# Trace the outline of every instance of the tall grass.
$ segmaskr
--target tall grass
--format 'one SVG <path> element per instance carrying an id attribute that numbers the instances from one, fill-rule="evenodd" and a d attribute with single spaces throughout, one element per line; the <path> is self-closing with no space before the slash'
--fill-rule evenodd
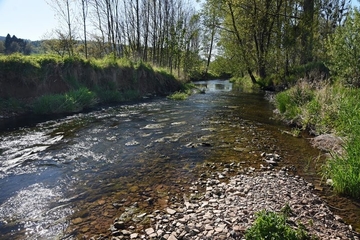
<path id="1" fill-rule="evenodd" d="M 360 103 L 360 89 L 347 88 L 338 83 L 333 85 L 327 85 L 320 89 L 315 90 L 308 86 L 305 90 L 299 91 L 300 86 L 293 87 L 292 89 L 277 94 L 276 99 L 276 105 L 282 115 L 287 119 L 296 120 L 298 124 L 319 134 L 328 133 L 333 133 L 343 137 L 347 140 L 344 146 L 345 153 L 341 155 L 332 154 L 334 156 L 325 163 L 323 175 L 333 180 L 333 186 L 335 191 L 341 194 L 345 194 L 355 198 L 360 198 Z"/>
<path id="2" fill-rule="evenodd" d="M 36 100 L 33 104 L 33 111 L 38 114 L 48 114 L 70 112 L 75 112 L 83 110 L 83 109 L 94 105 L 97 101 L 97 97 L 95 93 L 91 91 L 86 88 L 79 88 L 81 89 L 71 91 L 67 93 L 63 94 L 44 95 Z"/>
<path id="3" fill-rule="evenodd" d="M 345 194 L 357 199 L 360 199 L 360 125 L 360 89 L 343 89 L 341 101 L 338 103 L 339 107 L 339 112 L 336 125 L 339 133 L 348 137 L 344 147 L 345 151 L 345 155 L 335 155 L 334 158 L 328 161 L 325 168 L 325 174 L 333 180 L 333 187 L 338 193 Z"/>

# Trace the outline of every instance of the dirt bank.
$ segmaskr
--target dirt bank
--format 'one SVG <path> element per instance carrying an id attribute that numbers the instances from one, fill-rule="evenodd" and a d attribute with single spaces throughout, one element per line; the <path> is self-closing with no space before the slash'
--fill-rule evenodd
<path id="1" fill-rule="evenodd" d="M 85 59 L 70 59 L 60 60 L 54 57 L 38 58 L 22 57 L 14 57 L 0 61 L 0 99 L 6 100 L 13 99 L 28 104 L 40 96 L 52 94 L 63 94 L 69 91 L 85 87 L 92 91 L 99 90 L 111 90 L 123 93 L 127 91 L 136 91 L 139 97 L 146 95 L 164 95 L 179 90 L 181 86 L 180 82 L 170 75 L 164 72 L 156 71 L 150 66 L 142 63 L 136 64 L 129 61 L 124 64 L 115 62 L 107 63 L 102 65 Z M 8 106 L 7 111 L 10 111 Z M 0 104 L 0 111 L 2 109 Z"/>

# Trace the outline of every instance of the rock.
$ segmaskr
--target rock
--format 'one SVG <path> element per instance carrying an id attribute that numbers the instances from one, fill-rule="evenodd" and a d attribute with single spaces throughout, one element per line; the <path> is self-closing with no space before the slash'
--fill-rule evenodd
<path id="1" fill-rule="evenodd" d="M 127 230 L 122 230 L 121 233 L 126 236 L 130 236 L 131 234 L 131 232 Z"/>
<path id="2" fill-rule="evenodd" d="M 174 235 L 170 235 L 167 239 L 168 240 L 177 240 L 177 239 Z"/>
<path id="3" fill-rule="evenodd" d="M 168 214 L 173 215 L 177 212 L 176 211 L 170 208 L 167 208 L 166 210 Z"/>
<path id="4" fill-rule="evenodd" d="M 139 233 L 138 235 L 138 233 L 133 233 L 130 235 L 130 239 L 134 239 L 138 238 Z"/>
<path id="5" fill-rule="evenodd" d="M 151 213 L 153 217 L 151 223 L 152 227 L 141 231 L 146 233 L 142 236 L 134 234 L 137 228 L 133 228 L 131 232 L 124 230 L 119 231 L 118 227 L 119 221 L 111 227 L 112 235 L 120 239 L 168 239 L 172 240 L 179 239 L 225 239 L 230 240 L 243 239 L 245 231 L 253 224 L 256 212 L 263 210 L 279 212 L 287 205 L 291 210 L 288 220 L 291 227 L 299 228 L 301 223 L 312 236 L 316 236 L 320 239 L 360 239 L 360 235 L 352 230 L 350 226 L 342 222 L 341 218 L 333 214 L 324 201 L 313 193 L 309 183 L 297 176 L 291 176 L 283 170 L 277 171 L 267 171 L 242 174 L 229 178 L 227 182 L 221 182 L 218 178 L 218 174 L 213 174 L 212 178 L 199 180 L 192 185 L 206 190 L 201 197 L 193 198 L 185 196 L 179 199 L 175 198 L 165 211 L 155 211 Z M 274 158 L 281 158 L 274 154 L 270 155 Z M 134 208 L 130 208 L 125 211 L 129 213 Z M 262 154 L 266 158 L 266 153 Z"/>
<path id="6" fill-rule="evenodd" d="M 145 228 L 145 233 L 148 235 L 150 235 L 154 233 L 155 232 L 153 228 L 147 228 L 146 230 Z"/>
<path id="7" fill-rule="evenodd" d="M 333 186 L 333 180 L 331 179 L 327 179 L 326 182 L 327 185 L 332 186 Z"/>
<path id="8" fill-rule="evenodd" d="M 142 218 L 146 216 L 147 214 L 148 213 L 143 213 L 138 215 L 137 214 L 137 218 Z"/>
<path id="9" fill-rule="evenodd" d="M 75 225 L 80 223 L 83 222 L 83 219 L 79 217 L 72 220 L 73 225 L 74 223 Z"/>
<path id="10" fill-rule="evenodd" d="M 125 227 L 125 225 L 123 221 L 116 221 L 113 226 L 118 230 L 124 229 Z"/>
<path id="11" fill-rule="evenodd" d="M 341 155 L 342 154 L 344 153 L 344 150 L 342 146 L 343 146 L 344 142 L 341 138 L 331 134 L 322 134 L 324 135 L 320 135 L 310 140 L 310 141 L 313 146 L 314 147 L 327 152 L 334 152 Z"/>

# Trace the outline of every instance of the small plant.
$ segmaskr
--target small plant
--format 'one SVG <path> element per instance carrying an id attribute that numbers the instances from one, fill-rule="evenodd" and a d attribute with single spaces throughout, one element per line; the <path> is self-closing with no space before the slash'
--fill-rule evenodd
<path id="1" fill-rule="evenodd" d="M 183 100 L 187 99 L 189 95 L 187 93 L 183 92 L 176 92 L 168 96 L 169 99 L 174 100 Z"/>
<path id="2" fill-rule="evenodd" d="M 264 239 L 271 240 L 293 240 L 312 239 L 305 230 L 302 224 L 299 229 L 295 229 L 291 228 L 291 226 L 287 224 L 287 215 L 291 213 L 291 210 L 289 206 L 284 206 L 282 213 L 277 213 L 269 211 L 262 210 L 256 214 L 257 217 L 253 225 L 246 231 L 245 238 L 248 240 L 260 240 Z"/>

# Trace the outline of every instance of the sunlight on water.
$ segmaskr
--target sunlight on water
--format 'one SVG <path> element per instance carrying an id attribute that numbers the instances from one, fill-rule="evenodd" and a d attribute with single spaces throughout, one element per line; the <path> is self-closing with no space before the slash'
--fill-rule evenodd
<path id="1" fill-rule="evenodd" d="M 60 188 L 47 188 L 40 184 L 36 183 L 25 189 L 20 190 L 16 194 L 0 205 L 0 222 L 11 225 L 13 229 L 8 229 L 11 231 L 22 229 L 24 235 L 29 239 L 43 239 L 55 237 L 54 233 L 58 234 L 62 232 L 66 229 L 67 225 L 66 217 L 70 215 L 73 211 L 68 203 L 64 202 L 59 206 L 57 202 L 63 198 Z"/>

